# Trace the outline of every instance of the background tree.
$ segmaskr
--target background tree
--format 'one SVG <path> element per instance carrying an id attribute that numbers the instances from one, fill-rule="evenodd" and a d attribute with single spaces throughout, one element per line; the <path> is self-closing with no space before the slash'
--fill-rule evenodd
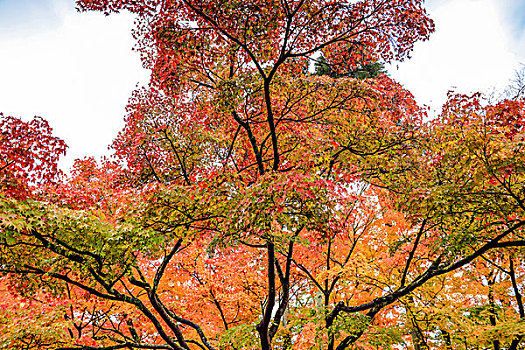
<path id="1" fill-rule="evenodd" d="M 504 94 L 507 99 L 516 100 L 523 99 L 525 96 L 525 64 L 521 64 L 520 69 L 516 71 L 513 79 L 511 79 L 510 83 L 505 89 Z"/>
<path id="2" fill-rule="evenodd" d="M 341 73 L 335 73 L 329 63 L 323 55 L 321 55 L 315 60 L 314 67 L 314 74 L 319 75 L 327 75 L 333 78 L 350 77 L 360 79 L 375 78 L 382 74 L 386 73 L 385 69 L 383 64 L 379 62 L 371 62 L 367 63 L 347 72 Z"/>

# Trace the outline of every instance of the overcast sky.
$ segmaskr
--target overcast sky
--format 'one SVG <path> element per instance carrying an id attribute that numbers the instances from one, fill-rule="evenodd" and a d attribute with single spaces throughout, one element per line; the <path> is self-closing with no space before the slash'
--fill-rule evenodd
<path id="1" fill-rule="evenodd" d="M 394 63 L 388 68 L 391 75 L 413 93 L 420 104 L 428 105 L 433 110 L 439 110 L 444 101 L 449 90 L 461 92 L 488 91 L 494 88 L 503 88 L 515 74 L 521 63 L 525 63 L 525 0 L 429 0 L 426 4 L 431 17 L 435 20 L 436 30 L 427 42 L 417 42 L 411 59 L 399 64 Z"/>
<path id="2" fill-rule="evenodd" d="M 146 84 L 149 73 L 141 68 L 138 54 L 130 50 L 134 44 L 131 35 L 133 17 L 127 14 L 113 15 L 106 17 L 99 13 L 75 13 L 73 0 L 0 0 L 0 112 L 28 120 L 35 115 L 43 116 L 50 122 L 56 135 L 64 139 L 69 146 L 68 155 L 60 164 L 67 169 L 75 158 L 108 154 L 107 147 L 123 125 L 124 108 L 128 98 L 137 84 Z M 410 60 L 389 66 L 390 74 L 414 94 L 419 103 L 428 105 L 436 111 L 444 101 L 448 90 L 467 92 L 504 86 L 525 59 L 525 0 L 430 0 L 425 4 L 436 23 L 436 31 L 429 41 L 417 44 Z"/>

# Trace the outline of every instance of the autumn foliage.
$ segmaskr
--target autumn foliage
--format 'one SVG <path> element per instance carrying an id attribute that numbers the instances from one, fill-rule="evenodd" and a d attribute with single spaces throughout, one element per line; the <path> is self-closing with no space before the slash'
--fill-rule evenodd
<path id="1" fill-rule="evenodd" d="M 45 184 L 57 179 L 59 172 L 57 164 L 60 155 L 65 154 L 66 146 L 64 141 L 52 135 L 52 130 L 47 121 L 40 117 L 36 117 L 32 120 L 27 122 L 11 116 L 5 116 L 0 112 L 0 190 L 2 194 L 12 197 L 21 198 L 28 196 L 31 191 L 31 187 L 41 184 Z"/>
<path id="2" fill-rule="evenodd" d="M 0 203 L 0 305 L 0 345 L 6 348 L 35 349 L 319 349 L 379 348 L 452 349 L 467 348 L 518 349 L 525 333 L 522 295 L 525 212 L 525 101 L 517 99 L 487 105 L 479 93 L 472 96 L 450 94 L 440 116 L 429 118 L 410 93 L 379 69 L 381 62 L 406 58 L 417 40 L 426 40 L 435 27 L 419 1 L 392 0 L 333 1 L 79 0 L 78 9 L 109 13 L 127 10 L 137 15 L 135 34 L 144 65 L 152 70 L 151 84 L 134 92 L 128 104 L 124 128 L 113 141 L 114 157 L 103 160 L 77 160 L 69 177 L 57 178 L 56 160 L 66 150 L 41 118 L 32 126 L 10 117 L 2 125 L 2 195 Z M 25 130 L 30 128 L 36 142 L 27 147 Z"/>

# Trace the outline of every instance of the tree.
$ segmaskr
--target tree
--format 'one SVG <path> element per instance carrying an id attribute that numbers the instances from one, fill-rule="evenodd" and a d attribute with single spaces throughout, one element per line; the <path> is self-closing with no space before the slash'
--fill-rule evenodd
<path id="1" fill-rule="evenodd" d="M 505 89 L 503 93 L 508 99 L 516 100 L 525 98 L 525 64 L 521 64 L 520 69 L 516 71 L 514 77 Z"/>
<path id="2" fill-rule="evenodd" d="M 35 117 L 27 122 L 13 116 L 5 116 L 0 112 L 0 196 L 21 200 L 39 196 L 34 190 L 40 186 L 48 186 L 56 182 L 60 173 L 56 164 L 60 155 L 65 154 L 66 148 L 64 141 L 52 135 L 52 130 L 46 120 L 40 117 Z M 40 305 L 37 301 L 25 303 L 9 289 L 5 278 L 0 278 L 0 300 L 2 312 L 0 314 L 0 346 L 11 348 L 31 348 L 35 346 L 47 346 L 57 342 L 57 334 L 61 332 L 55 328 L 64 316 L 61 312 L 49 312 L 63 309 L 63 304 L 49 297 L 45 297 L 40 293 L 36 300 L 40 299 Z M 3 230 L 2 235 L 2 247 L 17 244 L 16 239 Z M 40 307 L 32 308 L 37 312 L 29 312 L 28 304 L 34 307 L 36 303 Z M 8 217 L 2 217 L 2 222 L 8 221 Z"/>
<path id="3" fill-rule="evenodd" d="M 55 346 L 64 349 L 304 349 L 314 347 L 342 350 L 354 346 L 370 348 L 408 344 L 406 334 L 413 334 L 414 343 L 421 346 L 434 328 L 422 326 L 408 311 L 422 308 L 420 300 L 430 303 L 437 281 L 456 280 L 451 273 L 476 268 L 470 263 L 497 250 L 523 246 L 523 102 L 509 101 L 483 108 L 476 97 L 452 96 L 441 117 L 428 123 L 410 93 L 382 73 L 371 79 L 357 79 L 344 73 L 377 61 L 406 58 L 415 41 L 427 39 L 434 27 L 419 1 L 195 1 L 113 1 L 79 0 L 79 9 L 112 12 L 126 10 L 136 13 L 138 46 L 146 66 L 152 69 L 152 84 L 135 92 L 129 103 L 125 127 L 112 144 L 117 159 L 99 164 L 90 159 L 78 162 L 71 178 L 51 188 L 43 186 L 39 198 L 22 200 L 6 196 L 1 201 L 1 268 L 14 288 L 31 298 L 40 293 L 66 295 L 72 306 L 67 313 L 69 344 Z M 311 75 L 304 68 L 314 55 L 321 53 L 337 76 Z"/>
<path id="4" fill-rule="evenodd" d="M 430 137 L 418 144 L 421 162 L 414 165 L 404 162 L 390 163 L 376 175 L 375 179 L 396 193 L 396 206 L 419 217 L 426 225 L 432 223 L 439 234 L 434 237 L 439 248 L 440 258 L 448 266 L 445 271 L 466 261 L 460 257 L 466 255 L 468 260 L 481 259 L 455 273 L 454 277 L 444 277 L 419 289 L 414 296 L 418 298 L 419 314 L 428 325 L 417 324 L 420 335 L 449 349 L 455 346 L 489 346 L 496 350 L 502 347 L 516 349 L 522 338 L 521 324 L 523 305 L 518 281 L 524 276 L 514 268 L 522 264 L 514 262 L 520 250 L 511 247 L 523 247 L 523 166 L 524 101 L 502 101 L 495 105 L 483 106 L 480 93 L 470 96 L 451 94 L 441 116 L 428 124 Z M 402 186 L 397 178 L 402 168 L 410 168 L 411 172 L 402 172 L 406 180 Z M 469 290 L 466 294 L 457 293 L 458 289 Z M 410 301 L 407 306 L 413 310 L 417 309 Z M 372 168 L 384 167 L 376 163 Z M 416 158 L 405 158 L 411 163 Z M 440 335 L 439 339 L 432 339 L 436 334 Z"/>

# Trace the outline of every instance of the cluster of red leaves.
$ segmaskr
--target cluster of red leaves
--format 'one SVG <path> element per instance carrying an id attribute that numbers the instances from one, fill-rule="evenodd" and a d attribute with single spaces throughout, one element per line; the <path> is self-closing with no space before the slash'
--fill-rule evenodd
<path id="1" fill-rule="evenodd" d="M 30 195 L 32 186 L 39 184 L 55 181 L 59 172 L 57 163 L 60 156 L 66 153 L 66 145 L 64 141 L 52 135 L 52 130 L 47 121 L 40 117 L 36 117 L 27 122 L 15 117 L 5 116 L 0 112 L 0 192 L 7 196 L 18 198 L 24 198 Z"/>
<path id="2" fill-rule="evenodd" d="M 116 195 L 124 189 L 123 184 L 125 176 L 124 169 L 115 162 L 104 159 L 99 164 L 93 157 L 75 160 L 72 168 L 70 177 L 65 181 L 45 187 L 41 195 L 47 200 L 59 205 L 68 207 L 74 209 L 93 209 L 98 208 L 107 209 L 108 199 Z"/>
<path id="3" fill-rule="evenodd" d="M 525 100 L 504 100 L 492 105 L 488 105 L 483 101 L 483 97 L 479 92 L 472 95 L 458 94 L 449 92 L 448 100 L 443 109 L 443 121 L 448 124 L 468 125 L 481 124 L 486 125 L 489 130 L 493 133 L 498 132 L 502 132 L 509 141 L 518 140 L 514 138 L 521 135 L 525 130 Z"/>

